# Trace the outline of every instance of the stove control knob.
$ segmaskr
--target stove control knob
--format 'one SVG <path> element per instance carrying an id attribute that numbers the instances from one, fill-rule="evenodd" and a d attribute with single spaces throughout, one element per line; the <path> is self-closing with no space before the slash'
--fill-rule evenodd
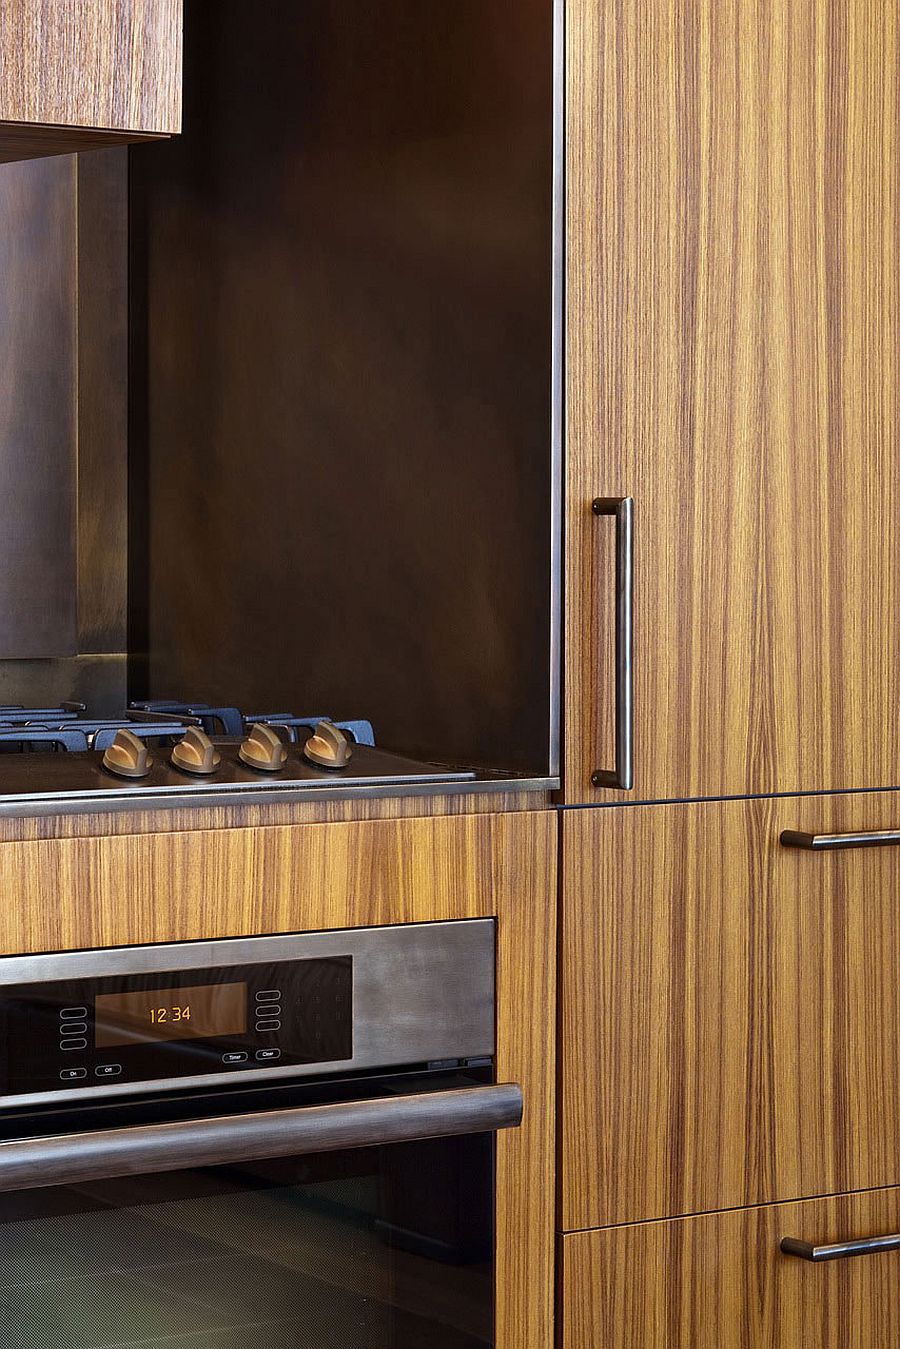
<path id="1" fill-rule="evenodd" d="M 245 764 L 260 771 L 273 772 L 279 771 L 283 768 L 287 758 L 287 753 L 284 743 L 273 728 L 263 723 L 256 723 L 251 728 L 249 736 L 242 742 L 239 751 L 239 758 Z"/>
<path id="2" fill-rule="evenodd" d="M 142 778 L 148 775 L 153 765 L 153 761 L 144 742 L 132 732 L 126 729 L 119 729 L 112 744 L 104 752 L 102 763 L 104 767 L 115 775 L 126 778 Z"/>
<path id="3" fill-rule="evenodd" d="M 317 766 L 335 769 L 345 768 L 352 755 L 352 749 L 347 738 L 339 728 L 329 721 L 320 721 L 316 726 L 314 734 L 307 739 L 303 751 L 306 758 Z"/>
<path id="4" fill-rule="evenodd" d="M 185 772 L 201 775 L 214 773 L 221 761 L 221 757 L 208 736 L 201 728 L 192 726 L 172 750 L 171 759 L 173 766 Z"/>

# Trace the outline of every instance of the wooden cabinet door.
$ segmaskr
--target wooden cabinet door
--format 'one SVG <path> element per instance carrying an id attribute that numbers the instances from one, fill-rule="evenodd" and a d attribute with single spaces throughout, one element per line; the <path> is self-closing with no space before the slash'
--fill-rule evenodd
<path id="1" fill-rule="evenodd" d="M 781 845 L 782 830 L 813 834 L 900 829 L 900 793 L 887 792 L 575 810 L 563 812 L 561 1065 L 562 1071 L 561 1179 L 562 1227 L 571 1230 L 900 1183 L 900 846 L 879 846 L 813 852 Z"/>
<path id="2" fill-rule="evenodd" d="M 171 135 L 181 130 L 182 24 L 183 0 L 0 0 L 0 160 L 12 160 L 72 151 L 122 140 Z"/>
<path id="3" fill-rule="evenodd" d="M 568 1 L 568 183 L 566 791 L 568 801 L 616 800 L 622 793 L 591 784 L 592 771 L 614 766 L 614 520 L 591 513 L 593 497 L 634 499 L 634 787 L 631 800 L 895 786 L 900 782 L 900 449 L 900 276 L 898 235 L 900 54 L 895 6 L 863 0 L 682 0 Z"/>
<path id="4" fill-rule="evenodd" d="M 900 1250 L 890 1250 L 855 1258 L 813 1263 L 782 1253 L 779 1243 L 787 1236 L 812 1244 L 849 1241 L 900 1233 L 900 1191 L 893 1189 L 574 1234 L 562 1240 L 560 1349 L 889 1349 L 900 1341 Z"/>

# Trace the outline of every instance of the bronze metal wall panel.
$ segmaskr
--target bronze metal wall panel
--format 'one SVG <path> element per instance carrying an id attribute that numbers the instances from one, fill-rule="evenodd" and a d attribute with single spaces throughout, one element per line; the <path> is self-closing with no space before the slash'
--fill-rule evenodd
<path id="1" fill-rule="evenodd" d="M 77 430 L 76 363 L 76 161 L 72 156 L 0 166 L 0 659 L 73 655 L 77 645 L 75 526 Z"/>
<path id="2" fill-rule="evenodd" d="M 550 723 L 552 0 L 316 0 L 249 6 L 236 0 L 191 0 L 186 6 L 184 139 L 131 151 L 133 352 L 131 642 L 133 691 L 371 717 L 384 744 L 446 759 L 547 772 Z"/>

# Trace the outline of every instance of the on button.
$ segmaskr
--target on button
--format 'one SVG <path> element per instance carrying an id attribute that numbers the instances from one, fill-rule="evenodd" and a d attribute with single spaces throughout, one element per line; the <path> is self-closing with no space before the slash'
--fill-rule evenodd
<path id="1" fill-rule="evenodd" d="M 80 1067 L 61 1070 L 59 1077 L 63 1081 L 70 1081 L 79 1080 L 85 1078 L 87 1074 L 86 1068 Z"/>
<path id="2" fill-rule="evenodd" d="M 95 1067 L 95 1075 L 99 1077 L 107 1077 L 119 1075 L 123 1069 L 120 1064 L 106 1064 Z"/>

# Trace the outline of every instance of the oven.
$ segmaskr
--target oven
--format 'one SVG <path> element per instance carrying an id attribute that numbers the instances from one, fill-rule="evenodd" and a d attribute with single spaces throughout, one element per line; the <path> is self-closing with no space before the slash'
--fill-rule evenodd
<path id="1" fill-rule="evenodd" d="M 479 1349 L 494 1345 L 494 1153 L 497 1131 L 518 1125 L 523 1105 L 518 1086 L 494 1080 L 494 924 L 486 919 L 322 933 L 11 958 L 0 961 L 3 1073 L 0 1089 L 0 1346 L 4 1349 L 307 1349 Z"/>

